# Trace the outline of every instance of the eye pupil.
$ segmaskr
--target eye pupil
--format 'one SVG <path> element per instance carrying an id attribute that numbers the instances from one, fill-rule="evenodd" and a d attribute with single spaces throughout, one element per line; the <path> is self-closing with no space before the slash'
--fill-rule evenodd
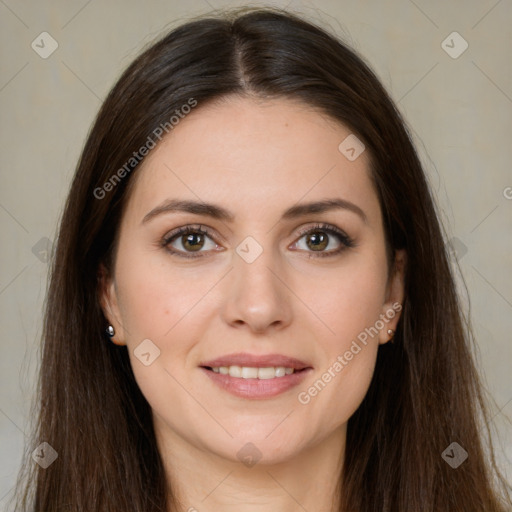
<path id="1" fill-rule="evenodd" d="M 203 247 L 204 243 L 204 235 L 197 233 L 190 233 L 182 236 L 182 241 L 183 247 L 188 250 L 193 251 L 198 251 Z"/>
<path id="2" fill-rule="evenodd" d="M 322 250 L 326 248 L 328 244 L 328 236 L 324 232 L 318 231 L 310 233 L 307 237 L 307 243 L 310 248 L 315 251 Z"/>

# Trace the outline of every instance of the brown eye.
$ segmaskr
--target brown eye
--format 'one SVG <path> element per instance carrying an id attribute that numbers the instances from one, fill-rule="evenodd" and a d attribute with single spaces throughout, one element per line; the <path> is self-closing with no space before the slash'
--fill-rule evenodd
<path id="1" fill-rule="evenodd" d="M 327 246 L 329 242 L 329 236 L 325 233 L 321 231 L 315 231 L 310 233 L 306 237 L 306 243 L 309 248 L 314 251 L 323 251 Z"/>
<path id="2" fill-rule="evenodd" d="M 322 225 L 310 227 L 310 229 L 302 230 L 300 238 L 291 246 L 293 250 L 299 250 L 308 253 L 310 257 L 320 257 L 335 256 L 345 250 L 355 246 L 354 241 L 344 232 L 335 226 L 328 224 Z"/>
<path id="3" fill-rule="evenodd" d="M 175 255 L 186 257 L 203 256 L 207 251 L 220 249 L 212 238 L 208 231 L 200 227 L 186 226 L 172 232 L 163 239 L 162 244 L 170 252 Z"/>
<path id="4" fill-rule="evenodd" d="M 181 237 L 181 242 L 183 247 L 188 251 L 197 251 L 201 249 L 204 245 L 205 240 L 204 239 L 204 235 L 200 233 L 189 233 Z"/>

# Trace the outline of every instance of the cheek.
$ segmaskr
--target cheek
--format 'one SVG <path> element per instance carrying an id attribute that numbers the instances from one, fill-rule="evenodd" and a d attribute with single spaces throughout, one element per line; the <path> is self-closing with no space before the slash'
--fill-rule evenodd
<path id="1" fill-rule="evenodd" d="M 126 331 L 126 341 L 130 346 L 146 338 L 162 341 L 176 331 L 183 319 L 190 323 L 191 318 L 190 314 L 215 282 L 213 275 L 204 275 L 189 269 L 176 268 L 161 254 L 140 253 L 119 259 L 116 275 L 118 286 L 118 298 L 119 306 Z"/>
<path id="2" fill-rule="evenodd" d="M 317 278 L 316 282 L 324 284 L 323 290 L 309 296 L 310 303 L 315 305 L 315 312 L 328 328 L 321 327 L 323 335 L 319 335 L 316 343 L 321 362 L 311 379 L 301 387 L 298 401 L 308 412 L 308 418 L 318 419 L 323 425 L 319 423 L 318 427 L 324 431 L 336 428 L 348 421 L 364 399 L 373 375 L 378 348 L 378 330 L 376 326 L 382 312 L 387 280 L 385 256 L 380 256 L 352 262 L 322 280 Z"/>
<path id="3" fill-rule="evenodd" d="M 359 407 L 367 392 L 372 379 L 379 344 L 375 341 L 363 343 L 348 335 L 343 339 L 339 339 L 337 344 L 327 347 L 329 352 L 324 364 L 316 370 L 313 376 L 298 390 L 297 401 L 310 422 L 313 431 L 324 433 L 331 432 L 345 424 Z"/>
<path id="4" fill-rule="evenodd" d="M 356 255 L 334 271 L 309 273 L 309 277 L 294 285 L 303 287 L 298 295 L 307 297 L 307 302 L 315 316 L 323 322 L 322 332 L 326 334 L 325 339 L 322 343 L 325 349 L 331 356 L 345 351 L 352 340 L 374 326 L 380 315 L 385 298 L 387 279 L 386 261 L 384 255 L 380 253 L 376 256 L 360 257 Z M 373 329 L 371 338 L 376 338 Z"/>

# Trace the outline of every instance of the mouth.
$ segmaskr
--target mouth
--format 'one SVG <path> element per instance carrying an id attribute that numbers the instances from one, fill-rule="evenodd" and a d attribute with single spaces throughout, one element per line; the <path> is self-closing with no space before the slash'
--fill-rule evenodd
<path id="1" fill-rule="evenodd" d="M 262 356 L 255 356 L 247 354 L 233 354 L 203 363 L 199 366 L 207 376 L 222 389 L 236 396 L 251 399 L 262 399 L 274 397 L 298 385 L 313 368 L 306 363 L 297 359 L 277 354 L 273 354 Z"/>

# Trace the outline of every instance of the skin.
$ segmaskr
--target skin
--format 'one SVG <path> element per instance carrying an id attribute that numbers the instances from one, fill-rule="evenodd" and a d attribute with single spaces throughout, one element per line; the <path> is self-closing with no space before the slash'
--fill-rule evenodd
<path id="1" fill-rule="evenodd" d="M 231 97 L 207 106 L 198 106 L 144 159 L 121 222 L 114 267 L 110 274 L 104 273 L 101 300 L 105 315 L 115 329 L 114 343 L 127 345 L 137 383 L 152 408 L 158 444 L 168 476 L 185 510 L 210 511 L 297 511 L 300 505 L 307 510 L 331 511 L 336 504 L 335 489 L 342 466 L 348 420 L 361 403 L 369 387 L 379 346 L 389 341 L 388 329 L 395 330 L 399 317 L 398 312 L 308 404 L 299 403 L 298 394 L 308 390 L 367 327 L 374 326 L 380 315 L 387 315 L 394 303 L 403 301 L 404 253 L 397 252 L 395 270 L 389 275 L 381 211 L 369 173 L 369 157 L 366 150 L 352 163 L 337 148 L 351 131 L 305 105 L 286 99 L 259 100 L 252 98 Z M 273 398 L 258 400 L 236 397 L 213 384 L 198 365 L 202 362 L 237 351 L 258 355 L 276 353 L 298 358 L 313 367 L 302 384 Z M 161 242 L 174 229 L 188 225 L 207 227 L 211 233 L 202 248 L 201 257 L 190 259 L 171 254 Z M 322 258 L 300 230 L 320 223 L 335 225 L 354 240 L 355 246 Z M 170 198 L 214 203 L 232 212 L 233 222 L 186 212 L 167 212 L 142 222 L 147 213 Z M 281 214 L 292 205 L 340 197 L 360 207 L 366 219 L 347 209 L 335 209 L 282 221 Z M 149 339 L 161 350 L 160 355 L 149 367 L 142 364 L 133 353 L 143 339 Z M 254 238 L 264 250 L 254 262 L 248 264 L 235 250 L 248 235 Z M 262 457 L 254 467 L 245 467 L 236 455 L 247 442 L 254 443 Z M 344 244 L 330 234 L 325 252 L 334 251 Z M 174 250 L 186 251 L 179 236 L 171 242 Z"/>

